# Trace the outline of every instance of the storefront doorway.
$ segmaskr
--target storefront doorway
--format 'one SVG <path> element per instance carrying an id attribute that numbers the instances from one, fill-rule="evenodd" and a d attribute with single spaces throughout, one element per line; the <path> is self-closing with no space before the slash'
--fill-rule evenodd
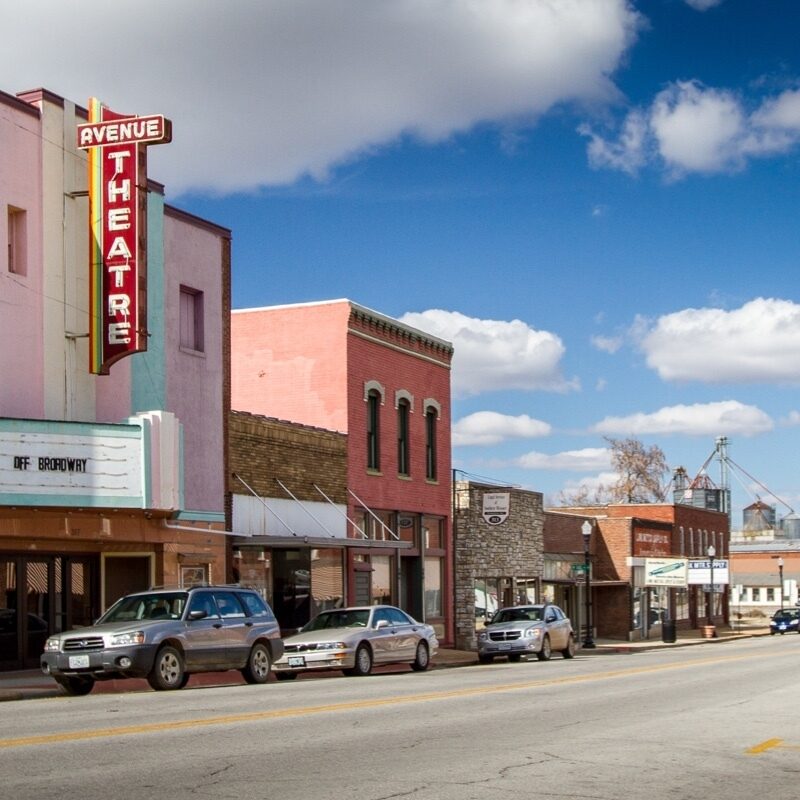
<path id="1" fill-rule="evenodd" d="M 96 610 L 92 608 L 92 597 L 96 597 L 97 563 L 95 558 L 87 556 L 38 555 L 0 555 L 0 670 L 36 668 L 47 637 L 52 633 L 92 623 Z"/>

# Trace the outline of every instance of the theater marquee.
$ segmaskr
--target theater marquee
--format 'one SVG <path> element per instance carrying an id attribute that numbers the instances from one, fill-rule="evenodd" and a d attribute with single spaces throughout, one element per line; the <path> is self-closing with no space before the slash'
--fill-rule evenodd
<path id="1" fill-rule="evenodd" d="M 110 366 L 122 357 L 147 350 L 146 281 L 147 216 L 147 178 L 146 157 L 148 144 L 167 143 L 171 140 L 171 122 L 161 116 L 133 117 L 113 112 L 93 97 L 89 103 L 89 123 L 77 126 L 77 148 L 88 150 L 90 213 L 90 370 L 93 374 L 108 374 Z"/>

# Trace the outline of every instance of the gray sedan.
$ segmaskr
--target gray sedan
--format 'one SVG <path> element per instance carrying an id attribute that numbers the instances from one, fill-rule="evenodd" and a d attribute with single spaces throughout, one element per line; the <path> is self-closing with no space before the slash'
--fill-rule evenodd
<path id="1" fill-rule="evenodd" d="M 510 661 L 520 661 L 523 655 L 536 655 L 539 660 L 549 660 L 553 651 L 560 651 L 564 658 L 573 658 L 576 647 L 574 634 L 570 621 L 559 607 L 550 603 L 502 608 L 496 613 L 486 627 L 478 636 L 479 659 L 481 663 L 491 663 L 496 656 L 507 656 Z"/>
<path id="2" fill-rule="evenodd" d="M 294 678 L 300 672 L 316 670 L 343 670 L 345 674 L 362 676 L 371 673 L 374 664 L 407 663 L 415 670 L 422 671 L 427 669 L 438 648 L 438 641 L 433 627 L 415 620 L 402 610 L 392 606 L 380 605 L 369 607 L 355 607 L 325 611 L 316 616 L 296 634 L 286 638 L 284 655 L 273 664 L 273 671 L 278 679 Z"/>

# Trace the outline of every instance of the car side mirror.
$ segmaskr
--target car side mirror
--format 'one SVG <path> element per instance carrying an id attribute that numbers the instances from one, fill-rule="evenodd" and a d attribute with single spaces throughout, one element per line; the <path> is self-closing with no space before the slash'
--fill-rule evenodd
<path id="1" fill-rule="evenodd" d="M 193 610 L 189 612 L 188 619 L 191 620 L 199 620 L 207 617 L 208 615 L 205 610 L 200 609 L 198 610 Z"/>
<path id="2" fill-rule="evenodd" d="M 386 620 L 381 619 L 377 622 L 374 629 L 378 630 L 389 626 L 390 623 Z"/>

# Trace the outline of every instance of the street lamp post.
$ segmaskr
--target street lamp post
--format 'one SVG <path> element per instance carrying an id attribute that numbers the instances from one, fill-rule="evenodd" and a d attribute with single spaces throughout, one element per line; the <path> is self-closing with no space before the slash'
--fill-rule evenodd
<path id="1" fill-rule="evenodd" d="M 708 620 L 709 625 L 713 627 L 714 607 L 714 561 L 716 552 L 714 545 L 709 545 L 707 552 L 710 563 L 710 596 Z"/>
<path id="2" fill-rule="evenodd" d="M 784 609 L 784 602 L 783 579 L 783 573 L 784 561 L 782 557 L 778 557 L 777 562 L 779 574 L 780 607 L 781 611 Z"/>
<path id="3" fill-rule="evenodd" d="M 585 619 L 586 629 L 585 636 L 582 643 L 583 648 L 592 649 L 596 647 L 595 643 L 592 637 L 591 614 L 591 604 L 590 595 L 591 591 L 590 576 L 590 564 L 589 549 L 590 541 L 593 525 L 587 519 L 581 527 L 584 543 L 585 605 Z"/>

